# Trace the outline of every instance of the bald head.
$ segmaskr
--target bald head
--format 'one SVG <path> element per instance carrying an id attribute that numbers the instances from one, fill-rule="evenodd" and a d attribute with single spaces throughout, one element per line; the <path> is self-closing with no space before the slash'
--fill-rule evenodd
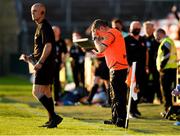
<path id="1" fill-rule="evenodd" d="M 44 12 L 45 14 L 46 9 L 45 5 L 41 3 L 36 3 L 32 5 L 31 10 L 33 8 L 37 8 L 39 10 Z"/>
<path id="2" fill-rule="evenodd" d="M 134 29 L 141 29 L 141 23 L 138 21 L 133 21 L 130 25 L 130 31 Z"/>
<path id="3" fill-rule="evenodd" d="M 132 33 L 134 35 L 139 35 L 141 28 L 141 23 L 138 21 L 133 21 L 130 25 L 130 33 Z"/>
<path id="4" fill-rule="evenodd" d="M 59 27 L 57 26 L 52 26 L 53 32 L 54 32 L 55 40 L 58 41 L 60 39 L 61 31 Z"/>
<path id="5" fill-rule="evenodd" d="M 34 3 L 36 4 L 32 5 L 31 10 L 32 20 L 38 23 L 40 23 L 45 17 L 46 9 L 44 4 L 40 3 Z"/>

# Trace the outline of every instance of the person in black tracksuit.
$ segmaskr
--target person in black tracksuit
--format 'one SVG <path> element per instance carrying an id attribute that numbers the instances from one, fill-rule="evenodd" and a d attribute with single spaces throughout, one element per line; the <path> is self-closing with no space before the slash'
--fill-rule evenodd
<path id="1" fill-rule="evenodd" d="M 145 39 L 146 46 L 148 50 L 149 54 L 149 62 L 148 66 L 149 66 L 148 81 L 148 88 L 146 97 L 147 101 L 148 102 L 152 103 L 154 99 L 155 95 L 156 92 L 157 96 L 157 97 L 161 104 L 162 102 L 162 94 L 160 88 L 159 72 L 158 71 L 156 67 L 156 60 L 158 48 L 160 43 L 156 41 L 154 35 L 153 36 L 154 28 L 154 24 L 149 21 L 145 21 L 143 25 L 145 33 L 146 34 L 142 37 Z"/>
<path id="2" fill-rule="evenodd" d="M 52 27 L 54 32 L 55 38 L 55 68 L 54 83 L 54 97 L 55 105 L 58 105 L 60 101 L 60 98 L 62 94 L 60 78 L 59 79 L 60 75 L 60 70 L 65 61 L 65 56 L 67 52 L 67 48 L 65 42 L 61 37 L 60 34 L 61 36 L 61 31 L 59 27 L 58 26 L 54 26 Z"/>
<path id="3" fill-rule="evenodd" d="M 85 79 L 84 74 L 85 76 L 84 71 L 84 64 L 85 52 L 81 49 L 83 48 L 79 47 L 75 42 L 72 47 L 70 49 L 70 55 L 73 59 L 72 64 L 73 73 L 74 81 L 76 86 L 77 87 L 75 88 L 80 87 L 80 83 L 82 83 L 84 89 L 85 87 Z M 79 33 L 80 32 L 73 32 L 72 34 L 73 40 L 81 38 L 81 37 Z"/>
<path id="4" fill-rule="evenodd" d="M 138 94 L 138 99 L 139 100 L 135 101 L 132 99 L 131 107 L 130 111 L 132 116 L 135 117 L 137 117 L 141 115 L 141 114 L 138 110 L 137 105 L 139 101 L 142 96 L 145 96 L 146 92 L 147 78 L 146 70 L 148 70 L 148 67 L 146 67 L 148 64 L 148 56 L 147 47 L 146 47 L 144 39 L 139 35 L 141 27 L 141 25 L 139 21 L 133 21 L 130 26 L 130 33 L 126 38 L 125 36 L 125 41 L 127 52 L 127 57 L 129 65 L 132 66 L 132 62 L 137 62 L 136 65 L 136 72 L 135 74 L 136 78 L 136 82 L 140 90 L 140 91 Z"/>

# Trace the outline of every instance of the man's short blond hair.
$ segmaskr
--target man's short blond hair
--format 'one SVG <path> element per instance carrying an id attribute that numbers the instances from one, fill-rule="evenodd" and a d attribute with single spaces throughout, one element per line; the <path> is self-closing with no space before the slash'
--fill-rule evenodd
<path id="1" fill-rule="evenodd" d="M 154 24 L 150 21 L 145 21 L 143 24 L 143 26 L 150 26 L 154 27 Z"/>

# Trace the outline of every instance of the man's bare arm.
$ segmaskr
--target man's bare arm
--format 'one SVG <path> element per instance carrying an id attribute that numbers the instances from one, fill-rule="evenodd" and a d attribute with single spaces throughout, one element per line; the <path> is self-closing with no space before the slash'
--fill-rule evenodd
<path id="1" fill-rule="evenodd" d="M 50 43 L 46 43 L 43 50 L 42 54 L 38 62 L 40 63 L 44 63 L 47 58 L 50 54 L 52 49 L 52 44 Z"/>
<path id="2" fill-rule="evenodd" d="M 50 54 L 52 49 L 52 44 L 50 43 L 46 43 L 43 50 L 42 54 L 39 60 L 34 67 L 34 70 L 37 71 L 42 68 L 42 66 L 47 58 Z"/>

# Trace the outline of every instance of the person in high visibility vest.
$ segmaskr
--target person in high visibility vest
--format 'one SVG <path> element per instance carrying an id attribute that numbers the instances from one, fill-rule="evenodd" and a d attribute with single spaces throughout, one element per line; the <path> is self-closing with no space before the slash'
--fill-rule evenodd
<path id="1" fill-rule="evenodd" d="M 167 113 L 169 109 L 172 105 L 172 99 L 171 92 L 176 86 L 176 82 L 177 64 L 177 53 L 176 48 L 174 43 L 166 34 L 165 30 L 164 30 L 160 28 L 156 30 L 154 34 L 156 40 L 160 42 L 160 47 L 159 45 L 156 61 L 157 70 L 159 71 L 160 75 L 160 83 L 162 87 L 162 92 L 163 90 L 165 100 L 164 107 L 165 109 L 163 113 L 162 111 L 162 115 Z"/>

